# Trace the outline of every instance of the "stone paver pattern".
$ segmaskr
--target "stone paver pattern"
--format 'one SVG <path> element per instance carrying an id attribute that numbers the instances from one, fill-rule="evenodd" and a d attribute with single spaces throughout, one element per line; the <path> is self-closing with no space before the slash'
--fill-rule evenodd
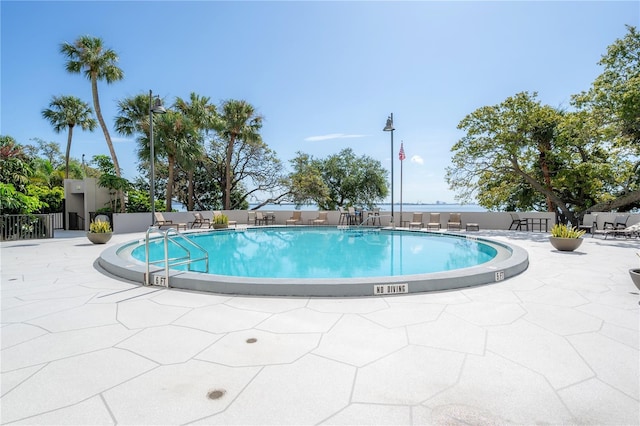
<path id="1" fill-rule="evenodd" d="M 293 298 L 230 296 L 151 287 L 115 279 L 102 272 L 95 261 L 106 246 L 90 244 L 82 232 L 61 231 L 51 240 L 4 242 L 0 245 L 1 279 L 0 424 L 189 425 L 270 424 L 287 425 L 426 424 L 443 425 L 492 424 L 581 424 L 640 425 L 639 295 L 627 272 L 639 263 L 640 240 L 587 238 L 575 253 L 554 251 L 545 233 L 494 231 L 473 232 L 523 247 L 529 254 L 530 267 L 518 276 L 497 283 L 458 290 L 387 297 L 351 298 Z M 114 235 L 108 245 L 140 239 L 142 234 Z"/>

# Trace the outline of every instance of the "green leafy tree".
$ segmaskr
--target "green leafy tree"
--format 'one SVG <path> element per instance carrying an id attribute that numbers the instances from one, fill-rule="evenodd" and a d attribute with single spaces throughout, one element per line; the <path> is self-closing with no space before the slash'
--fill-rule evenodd
<path id="1" fill-rule="evenodd" d="M 85 77 L 90 80 L 92 93 L 93 105 L 97 118 L 106 140 L 115 169 L 116 176 L 121 177 L 121 172 L 116 153 L 107 127 L 102 114 L 99 99 L 97 82 L 102 79 L 109 84 L 124 79 L 124 72 L 116 65 L 119 59 L 117 54 L 114 50 L 104 47 L 103 40 L 97 37 L 81 36 L 72 43 L 63 43 L 60 48 L 60 52 L 67 57 L 66 70 L 75 74 L 84 73 Z M 124 209 L 124 195 L 120 193 L 121 204 Z"/>
<path id="2" fill-rule="evenodd" d="M 386 179 L 388 174 L 379 161 L 365 155 L 357 157 L 349 147 L 324 159 L 315 159 L 305 154 L 298 152 L 297 157 L 291 161 L 294 170 L 289 176 L 290 192 L 297 205 L 304 204 L 312 201 L 324 210 L 334 210 L 340 206 L 364 206 L 371 208 L 386 197 L 388 190 Z"/>
<path id="3" fill-rule="evenodd" d="M 93 131 L 97 125 L 96 121 L 92 116 L 93 112 L 90 106 L 77 97 L 71 96 L 54 96 L 51 101 L 48 108 L 42 111 L 42 116 L 50 122 L 55 132 L 59 133 L 65 129 L 68 131 L 65 158 L 65 178 L 69 179 L 69 159 L 74 127 L 78 126 L 81 130 Z"/>
<path id="4" fill-rule="evenodd" d="M 63 208 L 64 191 L 61 186 L 51 187 L 53 188 L 35 185 L 29 185 L 27 188 L 27 193 L 26 195 L 37 198 L 41 204 L 40 208 L 35 212 L 44 214 L 62 212 Z"/>
<path id="5" fill-rule="evenodd" d="M 603 66 L 604 70 L 595 80 L 589 90 L 573 97 L 573 101 L 576 106 L 592 111 L 608 129 L 610 139 L 615 139 L 617 143 L 634 145 L 637 152 L 640 152 L 640 34 L 635 26 L 627 26 L 627 35 L 608 46 L 607 53 L 602 56 L 599 65 Z"/>
<path id="6" fill-rule="evenodd" d="M 31 140 L 35 142 L 35 145 L 31 144 L 24 145 L 23 150 L 30 158 L 42 157 L 50 162 L 53 167 L 57 169 L 59 167 L 64 166 L 65 159 L 60 149 L 60 145 L 56 142 L 51 141 L 47 142 L 40 138 L 32 138 Z"/>
<path id="7" fill-rule="evenodd" d="M 36 196 L 30 196 L 16 190 L 16 188 L 11 184 L 0 182 L 0 210 L 5 214 L 28 214 L 35 213 L 45 206 Z"/>
<path id="8" fill-rule="evenodd" d="M 123 193 L 129 189 L 132 185 L 126 179 L 116 175 L 115 173 L 116 169 L 113 163 L 109 157 L 105 155 L 94 155 L 91 162 L 96 165 L 100 173 L 97 182 L 99 186 L 109 189 L 110 199 L 110 203 L 111 205 L 109 210 L 113 212 L 124 211 L 126 207 L 118 205 L 119 199 L 115 196 L 119 193 Z"/>
<path id="9" fill-rule="evenodd" d="M 595 80 L 590 89 L 573 97 L 574 106 L 589 115 L 590 124 L 594 123 L 607 144 L 606 148 L 610 151 L 611 163 L 617 170 L 618 184 L 610 189 L 610 196 L 602 199 L 592 206 L 594 210 L 603 211 L 640 207 L 640 162 L 636 159 L 640 153 L 640 34 L 635 26 L 627 26 L 627 32 L 623 38 L 615 40 L 609 47 L 598 63 L 603 67 L 603 71 Z"/>
<path id="10" fill-rule="evenodd" d="M 22 146 L 15 141 L 11 136 L 0 136 L 0 182 L 12 185 L 14 189 L 20 192 L 25 192 L 28 183 L 30 178 L 33 174 L 33 169 L 31 165 L 31 160 L 24 151 Z"/>

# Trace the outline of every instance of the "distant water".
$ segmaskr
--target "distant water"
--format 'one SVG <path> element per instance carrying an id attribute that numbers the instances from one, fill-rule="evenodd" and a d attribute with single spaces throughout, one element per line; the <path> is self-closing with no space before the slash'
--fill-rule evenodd
<path id="1" fill-rule="evenodd" d="M 486 212 L 488 210 L 481 206 L 474 204 L 467 204 L 463 205 L 459 204 L 415 204 L 403 203 L 402 208 L 402 212 L 458 212 L 462 213 L 467 212 Z M 268 204 L 260 208 L 260 210 L 269 211 L 295 210 L 295 204 Z M 314 205 L 301 206 L 300 210 L 307 211 L 317 211 L 318 207 Z M 383 211 L 390 211 L 392 207 L 388 204 L 378 204 L 377 206 Z M 394 204 L 394 212 L 400 212 L 400 204 Z M 259 204 L 250 204 L 250 209 L 254 208 Z"/>

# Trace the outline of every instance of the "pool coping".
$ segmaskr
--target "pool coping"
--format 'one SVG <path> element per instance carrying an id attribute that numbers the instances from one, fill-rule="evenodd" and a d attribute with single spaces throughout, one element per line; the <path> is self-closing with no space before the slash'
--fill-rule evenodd
<path id="1" fill-rule="evenodd" d="M 510 252 L 510 256 L 476 266 L 443 272 L 397 276 L 356 278 L 306 279 L 234 277 L 193 272 L 171 270 L 169 274 L 169 286 L 175 288 L 224 294 L 289 297 L 350 297 L 385 296 L 396 294 L 419 293 L 452 289 L 495 283 L 520 274 L 529 267 L 528 253 L 521 247 L 474 235 L 446 232 L 435 232 L 424 230 L 394 229 L 399 232 L 418 232 L 441 236 L 448 236 L 482 242 L 503 248 Z M 145 283 L 146 265 L 133 259 L 124 259 L 119 252 L 136 241 L 129 241 L 104 250 L 97 261 L 103 269 L 116 277 L 141 284 Z M 150 271 L 150 282 L 154 283 L 154 277 L 165 277 L 164 268 L 152 267 Z M 212 232 L 234 232 L 233 230 Z M 385 230 L 392 229 L 385 226 Z"/>

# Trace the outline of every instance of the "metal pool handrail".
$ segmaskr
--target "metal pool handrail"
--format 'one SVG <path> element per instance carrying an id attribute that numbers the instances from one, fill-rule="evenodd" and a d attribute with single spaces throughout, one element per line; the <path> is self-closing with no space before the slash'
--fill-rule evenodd
<path id="1" fill-rule="evenodd" d="M 190 264 L 204 260 L 205 262 L 205 272 L 209 271 L 209 261 L 207 251 L 202 247 L 190 239 L 181 234 L 174 228 L 169 228 L 164 232 L 156 227 L 149 227 L 146 233 L 145 242 L 146 273 L 145 276 L 145 285 L 150 285 L 150 265 L 160 263 L 164 260 L 164 269 L 165 273 L 164 279 L 160 284 L 169 288 L 169 271 L 170 267 L 188 264 L 191 271 Z M 162 260 L 151 262 L 149 256 L 149 237 L 150 233 L 158 233 L 163 236 L 164 244 L 164 255 Z M 169 240 L 184 250 L 187 254 L 181 257 L 169 258 Z M 198 258 L 192 259 L 190 249 L 179 241 L 187 242 L 193 248 L 202 252 L 203 256 Z"/>

